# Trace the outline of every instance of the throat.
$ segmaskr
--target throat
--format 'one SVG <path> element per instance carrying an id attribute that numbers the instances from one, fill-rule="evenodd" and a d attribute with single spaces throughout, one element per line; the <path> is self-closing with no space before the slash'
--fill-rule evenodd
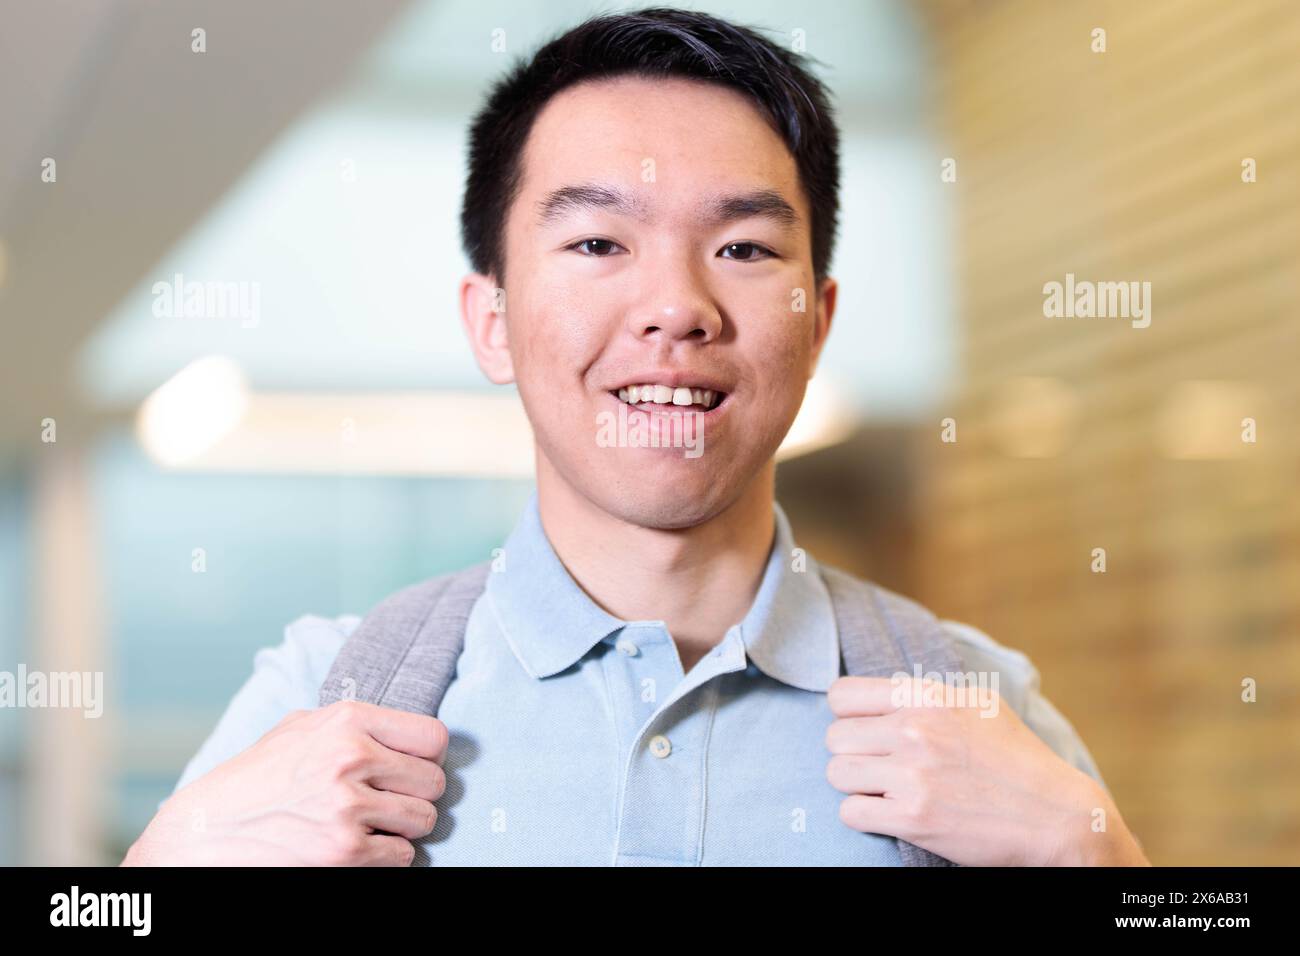
<path id="1" fill-rule="evenodd" d="M 682 665 L 683 673 L 689 673 L 698 662 L 712 650 L 715 645 L 705 645 L 701 643 L 681 640 L 674 638 L 674 643 Z"/>

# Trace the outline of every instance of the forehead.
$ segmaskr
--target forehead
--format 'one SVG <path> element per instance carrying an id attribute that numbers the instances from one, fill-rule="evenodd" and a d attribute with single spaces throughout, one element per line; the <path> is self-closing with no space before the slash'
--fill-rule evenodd
<path id="1" fill-rule="evenodd" d="M 738 188 L 773 189 L 802 210 L 796 163 L 782 139 L 748 98 L 730 88 L 691 79 L 623 76 L 586 81 L 555 95 L 537 116 L 524 149 L 519 208 L 527 209 L 548 191 L 578 182 L 621 181 L 653 210 L 689 209 L 699 196 Z"/>

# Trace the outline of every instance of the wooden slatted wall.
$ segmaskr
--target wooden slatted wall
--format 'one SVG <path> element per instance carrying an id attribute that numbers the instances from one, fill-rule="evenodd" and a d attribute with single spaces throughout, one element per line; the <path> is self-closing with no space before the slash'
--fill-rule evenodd
<path id="1" fill-rule="evenodd" d="M 1092 750 L 1129 824 L 1157 864 L 1300 864 L 1300 252 L 1300 4 L 1289 0 L 1170 0 L 1104 3 L 1009 0 L 926 3 L 922 9 L 934 42 L 941 152 L 957 161 L 952 185 L 963 376 L 945 413 L 957 422 L 957 441 L 942 443 L 939 420 L 926 438 L 921 542 L 916 565 L 921 597 L 948 616 L 968 621 L 1031 655 L 1043 674 L 1045 692 L 1070 718 Z M 1046 318 L 1043 284 L 1077 280 L 1151 282 L 1150 327 L 1119 318 Z M 1245 678 L 1257 681 L 1257 702 L 1241 701 Z M 1241 440 L 1245 418 L 1256 419 L 1256 442 Z M 1094 548 L 1106 549 L 1106 572 L 1092 570 Z M 1106 53 L 1090 49 L 1098 26 L 1106 31 Z M 1255 160 L 1257 182 L 1241 181 L 1246 158 Z"/>

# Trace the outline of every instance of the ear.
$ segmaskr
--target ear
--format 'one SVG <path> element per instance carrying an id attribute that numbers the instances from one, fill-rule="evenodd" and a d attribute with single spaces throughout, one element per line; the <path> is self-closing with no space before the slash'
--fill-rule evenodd
<path id="1" fill-rule="evenodd" d="M 460 301 L 462 322 L 478 365 L 488 379 L 495 384 L 506 384 L 514 381 L 513 361 L 509 352 L 504 289 L 498 288 L 494 277 L 473 273 L 463 278 L 460 289 Z"/>
<path id="2" fill-rule="evenodd" d="M 813 338 L 808 373 L 810 379 L 815 372 L 817 363 L 829 333 L 836 305 L 838 285 L 835 279 L 828 277 L 821 282 L 817 293 L 814 317 Z"/>

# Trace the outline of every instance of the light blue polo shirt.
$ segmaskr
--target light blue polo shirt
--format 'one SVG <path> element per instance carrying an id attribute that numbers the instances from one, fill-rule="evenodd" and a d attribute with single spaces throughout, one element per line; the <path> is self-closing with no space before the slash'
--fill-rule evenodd
<path id="1" fill-rule="evenodd" d="M 894 838 L 850 830 L 838 817 L 843 794 L 827 783 L 825 733 L 833 719 L 825 692 L 842 671 L 833 608 L 813 558 L 798 572 L 790 558 L 795 545 L 785 513 L 775 503 L 776 537 L 756 598 L 742 621 L 730 628 L 720 644 L 685 673 L 663 621 L 623 621 L 600 609 L 567 573 L 543 532 L 534 495 L 505 545 L 506 573 L 492 573 L 469 618 L 463 651 L 438 715 L 451 732 L 444 766 L 448 779 L 434 832 L 423 844 L 430 865 L 901 865 Z M 177 782 L 178 789 L 249 747 L 292 710 L 314 708 L 331 663 L 360 618 L 351 614 L 332 619 L 307 615 L 287 626 L 283 644 L 256 652 L 253 671 Z M 1026 656 L 965 625 L 944 621 L 967 671 L 997 672 L 1001 697 L 1063 759 L 1103 783 L 1095 763 L 1071 725 L 1039 691 L 1039 674 Z"/>

